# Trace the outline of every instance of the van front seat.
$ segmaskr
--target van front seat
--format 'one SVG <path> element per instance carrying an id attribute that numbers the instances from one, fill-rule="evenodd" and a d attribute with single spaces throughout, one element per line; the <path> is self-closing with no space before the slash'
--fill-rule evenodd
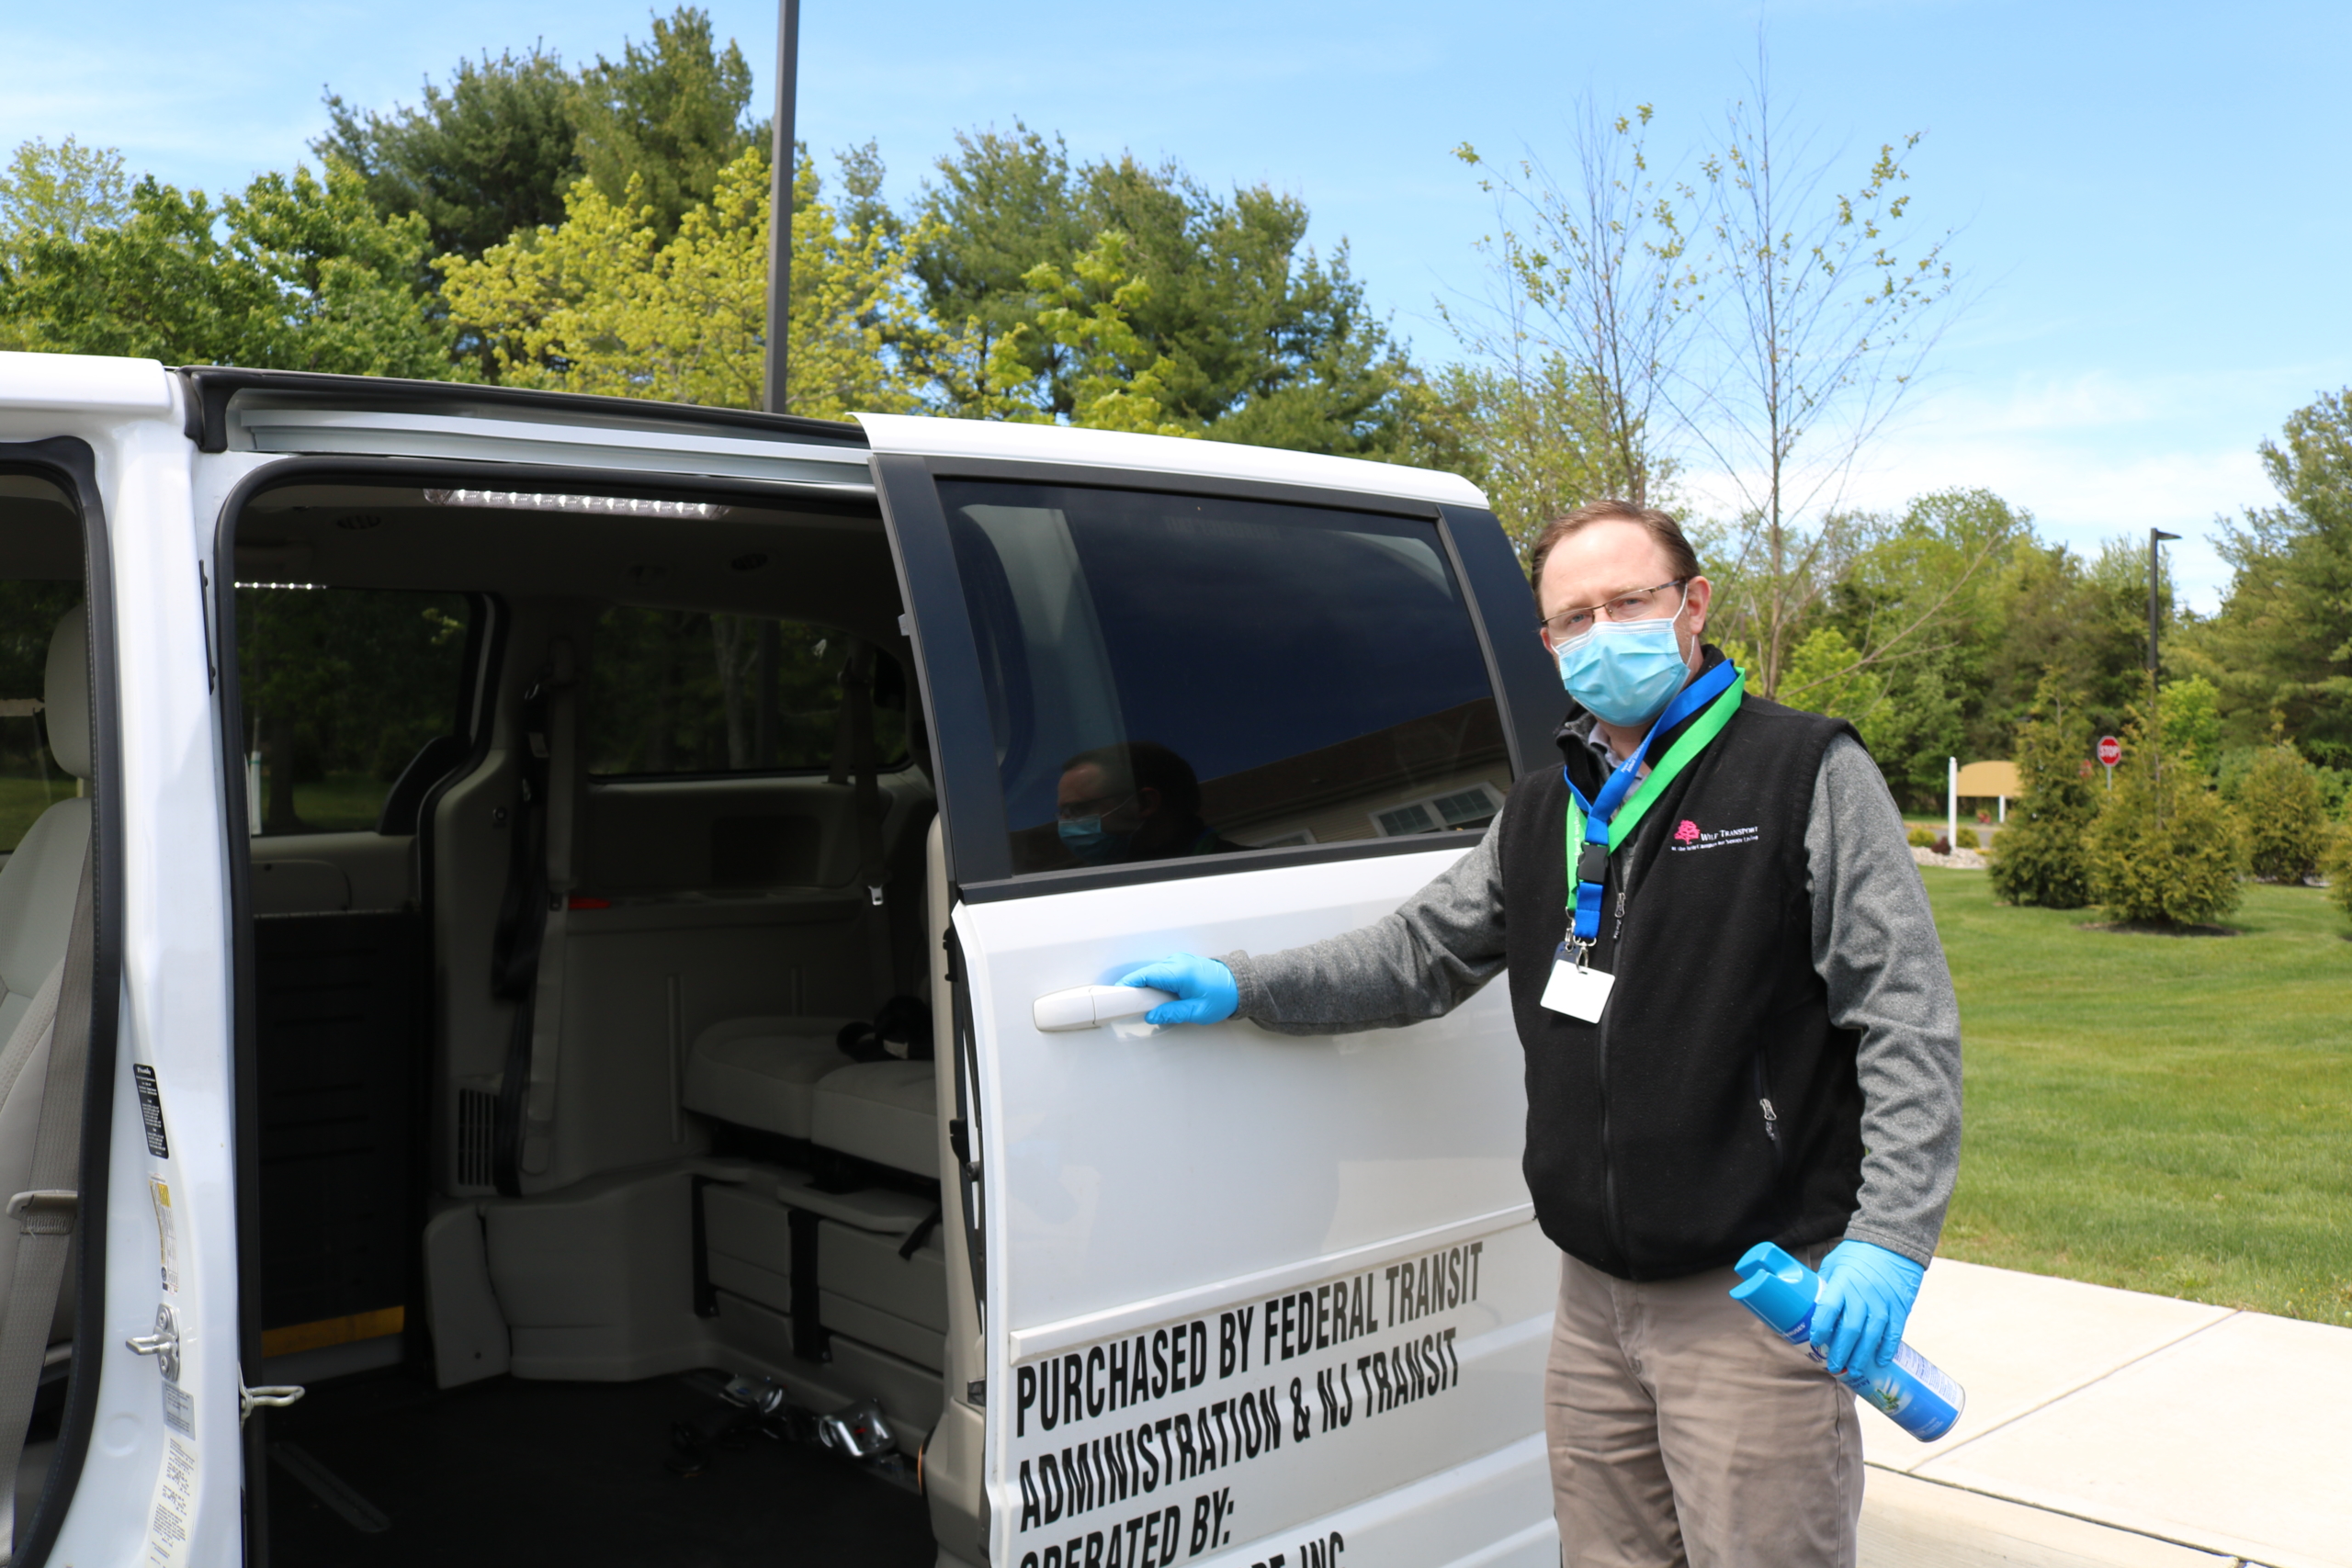
<path id="1" fill-rule="evenodd" d="M 52 1031 L 40 1025 L 20 1029 L 37 994 L 62 967 L 90 836 L 91 800 L 71 796 L 50 805 L 0 869 L 0 1199 L 29 1189 Z M 85 611 L 78 606 L 62 616 L 50 642 L 43 705 L 51 754 L 64 773 L 79 781 L 91 778 L 89 693 Z M 59 1369 L 69 1352 L 74 1307 L 74 1271 L 66 1269 L 49 1328 L 46 1367 Z M 28 1521 L 46 1472 L 51 1444 L 26 1450 L 17 1466 L 16 1521 Z M 14 1222 L 0 1222 L 0 1315 L 5 1314 L 16 1267 L 20 1231 Z"/>

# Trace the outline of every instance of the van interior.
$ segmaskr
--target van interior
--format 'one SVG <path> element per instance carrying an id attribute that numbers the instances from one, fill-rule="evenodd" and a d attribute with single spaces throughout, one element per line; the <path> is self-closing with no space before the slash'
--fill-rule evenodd
<path id="1" fill-rule="evenodd" d="M 62 976 L 90 839 L 92 776 L 82 525 L 77 507 L 60 486 L 33 473 L 0 472 L 0 1181 L 12 1195 L 34 1190 L 35 1148 L 44 1110 L 49 1042 L 40 1008 Z M 60 1282 L 15 1482 L 15 1517 L 19 1527 L 30 1519 L 48 1470 L 66 1399 L 75 1303 L 74 1277 L 68 1267 Z M 0 1224 L 0 1306 L 5 1306 L 19 1266 L 20 1227 Z M 65 1112 L 78 1122 L 78 1103 Z"/>
<path id="2" fill-rule="evenodd" d="M 264 1382 L 308 1391 L 266 1419 L 254 1558 L 282 1563 L 764 1563 L 781 1557 L 888 1564 L 980 1558 L 978 1325 L 961 1223 L 942 1197 L 947 1118 L 934 1032 L 944 995 L 944 877 L 927 754 L 890 551 L 872 501 L 479 491 L 309 476 L 254 494 L 233 519 L 233 672 L 222 721 L 237 750 L 229 828 L 250 843 L 241 1050 L 250 1137 L 240 1144 L 258 1223 L 244 1288 Z"/>

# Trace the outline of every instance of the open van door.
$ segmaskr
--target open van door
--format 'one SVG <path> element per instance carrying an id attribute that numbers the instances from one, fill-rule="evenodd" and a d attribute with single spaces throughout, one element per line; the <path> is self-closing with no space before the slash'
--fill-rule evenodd
<path id="1" fill-rule="evenodd" d="M 1105 1564 L 1555 1562 L 1539 1390 L 1557 1265 L 1519 1173 L 1524 1110 L 1518 1047 L 1500 987 L 1440 1021 L 1362 1034 L 1289 1038 L 1247 1023 L 1159 1032 L 1130 1016 L 1088 1026 L 1084 1002 L 1040 1003 L 1173 951 L 1270 953 L 1376 920 L 1470 847 L 1521 769 L 1543 765 L 1561 699 L 1538 654 L 1527 587 L 1503 535 L 1466 481 L 1381 465 L 1152 437 L 893 418 L 864 420 L 909 605 L 935 744 L 946 863 L 950 1170 L 983 1362 L 948 1411 L 985 1429 L 983 1541 L 940 1538 L 949 1554 L 1015 1568 L 1105 1568 Z"/>

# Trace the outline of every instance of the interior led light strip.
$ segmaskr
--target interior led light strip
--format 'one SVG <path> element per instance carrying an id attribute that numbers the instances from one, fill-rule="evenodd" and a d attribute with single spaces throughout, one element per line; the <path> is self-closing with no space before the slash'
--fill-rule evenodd
<path id="1" fill-rule="evenodd" d="M 467 489 L 426 490 L 423 492 L 428 502 L 439 505 L 674 519 L 715 520 L 726 514 L 727 506 L 707 502 L 656 499 Z"/>

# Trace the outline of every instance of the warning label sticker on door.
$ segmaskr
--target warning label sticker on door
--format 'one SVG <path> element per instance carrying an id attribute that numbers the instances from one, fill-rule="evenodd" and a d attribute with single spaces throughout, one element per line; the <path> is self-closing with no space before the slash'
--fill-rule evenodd
<path id="1" fill-rule="evenodd" d="M 171 1434 L 168 1438 L 163 1469 L 158 1478 L 150 1516 L 144 1561 L 151 1568 L 175 1568 L 187 1561 L 198 1468 L 197 1450 L 193 1439 Z"/>
<path id="2" fill-rule="evenodd" d="M 156 1077 L 153 1067 L 145 1064 L 134 1064 L 133 1072 L 148 1150 L 157 1159 L 169 1158 L 168 1145 Z"/>
<path id="3" fill-rule="evenodd" d="M 165 1292 L 176 1294 L 178 1280 L 176 1256 L 175 1226 L 168 1185 L 160 1179 L 151 1176 L 149 1181 L 159 1241 L 161 1286 Z"/>

